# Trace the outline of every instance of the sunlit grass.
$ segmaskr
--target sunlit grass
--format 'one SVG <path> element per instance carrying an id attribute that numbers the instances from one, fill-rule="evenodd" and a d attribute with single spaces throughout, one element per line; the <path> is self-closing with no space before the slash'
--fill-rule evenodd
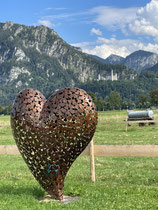
<path id="1" fill-rule="evenodd" d="M 89 157 L 79 157 L 71 167 L 68 173 L 65 181 L 64 194 L 67 195 L 81 196 L 80 200 L 69 204 L 60 204 L 56 202 L 44 203 L 39 203 L 38 199 L 46 194 L 34 178 L 24 162 L 21 156 L 12 156 L 0 155 L 0 210 L 48 210 L 52 209 L 83 210 L 119 210 L 135 210 L 140 209 L 147 210 L 149 209 L 154 210 L 158 209 L 158 157 L 95 157 L 96 179 L 96 183 L 91 183 L 90 178 L 90 162 Z M 157 130 L 158 130 L 157 124 L 150 126 L 140 127 L 136 124 L 129 127 L 127 133 L 125 130 L 125 124 L 110 124 L 106 122 L 123 121 L 127 116 L 126 111 L 110 111 L 106 112 L 99 112 L 99 121 L 94 138 L 95 144 L 157 144 L 158 134 Z M 11 133 L 9 116 L 0 116 L 0 144 L 15 144 Z M 157 112 L 154 112 L 155 118 L 157 118 Z"/>
<path id="2" fill-rule="evenodd" d="M 89 157 L 79 157 L 70 169 L 65 181 L 64 194 L 69 195 L 77 195 L 81 197 L 80 200 L 69 204 L 59 204 L 55 202 L 47 203 L 39 203 L 37 199 L 45 195 L 44 191 L 33 177 L 21 157 L 22 156 L 0 156 L 1 167 L 0 168 L 0 210 L 18 210 L 16 209 L 24 210 L 26 209 L 35 210 L 65 209 L 70 210 L 78 209 L 82 210 L 100 210 L 123 209 L 121 210 L 140 209 L 146 210 L 151 209 L 156 210 L 158 207 L 158 169 L 157 158 L 133 157 L 99 157 L 95 158 L 96 170 L 96 182 L 91 184 L 90 178 Z"/>
<path id="3" fill-rule="evenodd" d="M 98 115 L 98 123 L 95 135 L 94 136 L 94 143 L 97 144 L 110 144 L 114 145 L 121 144 L 158 144 L 158 123 L 149 126 L 147 123 L 144 127 L 139 127 L 138 123 L 134 124 L 130 124 L 132 125 L 128 127 L 127 133 L 126 130 L 126 125 L 127 124 L 123 123 L 126 119 L 128 114 L 127 111 L 109 111 L 105 112 L 99 112 Z M 158 110 L 154 111 L 154 120 L 158 120 Z"/>
<path id="4" fill-rule="evenodd" d="M 154 125 L 150 125 L 150 127 L 147 123 L 144 127 L 139 127 L 139 125 L 137 124 L 133 124 L 129 127 L 127 133 L 126 130 L 125 123 L 118 123 L 120 122 L 124 122 L 125 119 L 126 121 L 127 115 L 127 111 L 123 110 L 125 111 L 112 111 L 98 112 L 98 123 L 96 131 L 94 137 L 94 143 L 97 144 L 110 144 L 114 145 L 119 144 L 158 144 L 158 122 Z M 0 116 L 0 145 L 10 145 L 15 144 L 15 142 L 13 138 L 10 126 L 10 117 L 8 116 Z M 157 109 L 154 113 L 155 120 L 158 120 L 158 112 Z"/>

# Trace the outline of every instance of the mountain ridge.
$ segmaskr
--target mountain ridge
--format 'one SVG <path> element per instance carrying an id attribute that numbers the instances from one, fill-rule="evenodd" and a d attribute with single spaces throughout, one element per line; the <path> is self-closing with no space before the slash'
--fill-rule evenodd
<path id="1" fill-rule="evenodd" d="M 38 89 L 40 91 L 45 95 L 49 95 L 51 91 L 54 91 L 66 87 L 72 87 L 79 86 L 79 84 L 89 81 L 97 80 L 99 76 L 104 79 L 110 74 L 112 69 L 118 76 L 118 80 L 133 78 L 133 75 L 138 75 L 135 71 L 123 65 L 117 65 L 105 64 L 78 50 L 64 41 L 54 30 L 44 26 L 27 26 L 13 23 L 10 20 L 5 23 L 0 23 L 0 104 L 5 105 L 13 101 L 14 97 L 21 89 L 30 88 Z"/>
<path id="2" fill-rule="evenodd" d="M 142 50 L 138 50 L 130 54 L 124 58 L 120 56 L 112 54 L 108 57 L 105 59 L 100 60 L 101 61 L 106 64 L 123 64 L 130 68 L 131 68 L 137 71 L 137 72 L 141 72 L 143 70 L 148 69 L 157 64 L 158 62 L 158 54 L 156 53 L 151 52 Z M 97 57 L 95 58 L 97 59 Z M 99 61 L 99 57 L 98 59 Z"/>

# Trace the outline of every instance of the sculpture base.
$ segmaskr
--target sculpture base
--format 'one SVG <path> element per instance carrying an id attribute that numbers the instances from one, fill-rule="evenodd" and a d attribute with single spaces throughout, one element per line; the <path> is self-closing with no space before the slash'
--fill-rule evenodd
<path id="1" fill-rule="evenodd" d="M 47 195 L 38 199 L 40 203 L 41 202 L 57 202 L 66 204 L 69 203 L 74 202 L 80 199 L 80 197 L 78 196 L 68 196 L 64 195 L 63 198 L 63 200 L 58 200 L 53 198 L 49 195 Z"/>

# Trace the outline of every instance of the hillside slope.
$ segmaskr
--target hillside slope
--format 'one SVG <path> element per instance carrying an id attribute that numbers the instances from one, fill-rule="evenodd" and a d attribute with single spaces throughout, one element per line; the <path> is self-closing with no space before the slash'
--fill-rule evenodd
<path id="1" fill-rule="evenodd" d="M 113 54 L 106 58 L 107 59 L 102 59 L 96 56 L 96 59 L 101 61 L 102 63 L 109 64 L 123 64 L 130 68 L 131 68 L 135 70 L 140 73 L 143 69 L 144 70 L 148 69 L 152 67 L 158 63 L 158 54 L 151 52 L 140 50 L 139 50 L 132 53 L 125 58 L 124 58 L 120 56 L 116 55 Z"/>
<path id="2" fill-rule="evenodd" d="M 112 68 L 118 75 L 118 79 L 130 79 L 132 75 L 137 73 L 123 65 L 116 65 L 104 64 L 86 54 L 81 52 L 65 42 L 59 36 L 54 30 L 44 26 L 28 26 L 17 24 L 9 21 L 5 23 L 0 23 L 0 105 L 6 105 L 12 102 L 15 96 L 21 89 L 28 88 L 32 88 L 37 89 L 47 96 L 51 92 L 61 88 L 77 86 L 79 83 L 83 83 L 88 81 L 97 80 L 98 76 L 104 77 L 110 74 Z"/>

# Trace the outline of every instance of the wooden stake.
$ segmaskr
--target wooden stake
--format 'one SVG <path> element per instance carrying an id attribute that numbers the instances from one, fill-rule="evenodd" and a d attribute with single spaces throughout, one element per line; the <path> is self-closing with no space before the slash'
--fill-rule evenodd
<path id="1" fill-rule="evenodd" d="M 91 181 L 94 182 L 95 182 L 95 169 L 94 154 L 94 145 L 93 138 L 90 143 L 90 163 L 91 177 Z"/>
<path id="2" fill-rule="evenodd" d="M 126 127 L 126 131 L 127 133 L 128 125 L 128 118 L 126 118 L 126 123 L 125 121 Z"/>

